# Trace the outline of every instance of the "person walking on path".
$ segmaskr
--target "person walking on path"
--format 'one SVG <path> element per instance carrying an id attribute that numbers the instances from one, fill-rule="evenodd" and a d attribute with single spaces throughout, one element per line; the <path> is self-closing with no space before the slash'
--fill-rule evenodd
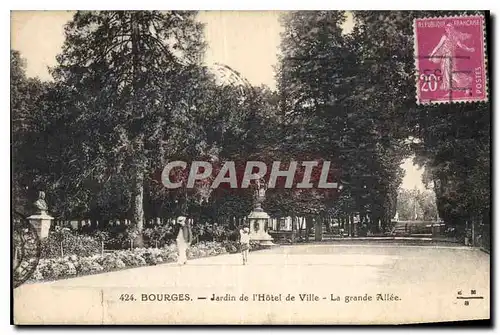
<path id="1" fill-rule="evenodd" d="M 179 254 L 178 255 L 178 264 L 183 265 L 187 263 L 187 250 L 192 240 L 192 233 L 190 225 L 186 217 L 184 216 L 178 216 L 176 223 L 176 229 L 175 233 L 178 250 Z"/>
<path id="2" fill-rule="evenodd" d="M 248 261 L 248 255 L 250 247 L 250 242 L 249 229 L 250 228 L 246 227 L 240 230 L 240 247 L 241 247 L 243 266 L 244 264 L 245 266 Z"/>

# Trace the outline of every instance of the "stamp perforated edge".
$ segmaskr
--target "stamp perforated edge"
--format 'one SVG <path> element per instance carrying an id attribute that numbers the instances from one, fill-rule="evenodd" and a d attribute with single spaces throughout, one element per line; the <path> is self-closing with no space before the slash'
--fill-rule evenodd
<path id="1" fill-rule="evenodd" d="M 476 14 L 478 15 L 463 15 L 441 16 L 428 17 L 414 18 L 413 21 L 414 43 L 414 60 L 416 80 L 416 96 L 415 96 L 417 105 L 424 105 L 449 104 L 453 103 L 460 104 L 489 102 L 489 75 L 487 67 L 488 64 L 486 44 L 486 18 L 484 14 L 482 15 Z M 418 65 L 419 60 L 418 53 L 417 31 L 416 27 L 417 20 L 453 19 L 451 18 L 480 18 L 482 21 L 482 49 L 484 73 L 484 82 L 485 94 L 484 98 L 478 99 L 457 99 L 420 101 L 420 88 L 418 83 L 419 75 L 417 72 L 419 68 Z"/>

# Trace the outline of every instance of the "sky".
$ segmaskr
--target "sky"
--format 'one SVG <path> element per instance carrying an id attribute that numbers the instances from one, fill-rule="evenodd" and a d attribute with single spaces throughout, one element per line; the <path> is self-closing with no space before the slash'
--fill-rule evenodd
<path id="1" fill-rule="evenodd" d="M 279 48 L 281 27 L 279 21 L 279 15 L 283 12 L 275 11 L 212 11 L 199 13 L 199 20 L 205 24 L 205 39 L 208 45 L 205 60 L 206 64 L 219 63 L 226 64 L 240 73 L 254 85 L 265 84 L 272 88 L 276 87 L 274 77 L 274 67 L 277 62 L 277 55 Z M 64 26 L 72 17 L 74 12 L 64 11 L 13 11 L 11 15 L 11 48 L 20 51 L 27 62 L 26 72 L 29 77 L 38 77 L 43 80 L 52 80 L 47 69 L 56 64 L 56 55 L 60 53 L 64 38 Z M 412 157 L 404 161 L 402 165 L 406 173 L 401 187 L 408 189 L 425 189 L 420 179 L 423 171 L 412 164 Z M 353 23 L 352 18 L 349 14 L 344 27 L 345 32 L 351 31 Z"/>

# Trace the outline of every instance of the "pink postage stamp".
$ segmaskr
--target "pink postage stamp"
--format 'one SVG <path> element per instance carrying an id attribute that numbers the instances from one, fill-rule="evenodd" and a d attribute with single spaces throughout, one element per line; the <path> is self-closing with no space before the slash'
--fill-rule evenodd
<path id="1" fill-rule="evenodd" d="M 422 18 L 414 19 L 415 60 L 417 75 L 417 104 L 488 101 L 484 28 L 484 16 L 477 16 L 469 16 Z"/>

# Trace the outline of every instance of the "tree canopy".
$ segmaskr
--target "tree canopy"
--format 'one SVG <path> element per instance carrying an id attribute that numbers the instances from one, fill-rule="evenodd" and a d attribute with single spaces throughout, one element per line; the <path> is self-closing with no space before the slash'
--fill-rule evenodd
<path id="1" fill-rule="evenodd" d="M 375 230 L 389 224 L 397 209 L 398 190 L 403 176 L 401 161 L 413 153 L 417 163 L 426 167 L 425 181 L 434 188 L 439 216 L 452 225 L 487 215 L 490 209 L 490 103 L 417 105 L 415 99 L 415 78 L 412 23 L 415 17 L 436 16 L 436 12 L 365 11 L 351 13 L 355 24 L 351 32 L 344 31 L 346 11 L 308 11 L 286 12 L 281 18 L 283 29 L 276 73 L 277 90 L 252 85 L 227 65 L 218 68 L 232 79 L 222 84 L 214 70 L 203 63 L 205 45 L 202 26 L 194 12 L 125 11 L 77 12 L 65 29 L 65 41 L 52 72 L 55 81 L 48 83 L 26 77 L 23 59 L 17 51 L 11 51 L 11 91 L 13 179 L 15 206 L 25 206 L 35 190 L 46 189 L 52 213 L 61 218 L 87 218 L 104 221 L 116 218 L 129 219 L 140 232 L 145 220 L 188 213 L 212 222 L 220 221 L 221 217 L 239 220 L 247 215 L 252 206 L 252 190 L 221 188 L 213 191 L 200 181 L 194 189 L 167 190 L 160 181 L 161 171 L 167 162 L 175 160 L 204 160 L 219 165 L 226 161 L 241 163 L 251 160 L 270 161 L 332 161 L 333 177 L 344 189 L 334 191 L 287 189 L 269 190 L 263 207 L 274 216 L 369 216 Z"/>

